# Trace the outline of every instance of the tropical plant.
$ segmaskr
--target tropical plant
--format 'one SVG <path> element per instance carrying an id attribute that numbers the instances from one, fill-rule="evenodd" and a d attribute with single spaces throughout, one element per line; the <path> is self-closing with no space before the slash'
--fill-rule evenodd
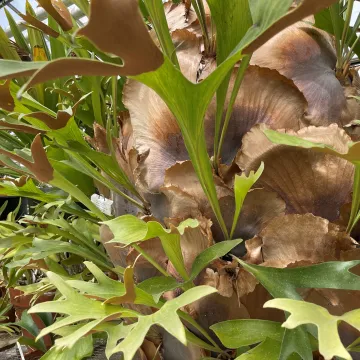
<path id="1" fill-rule="evenodd" d="M 13 32 L 15 46 L 2 35 L 0 69 L 0 105 L 2 109 L 0 158 L 5 176 L 0 185 L 0 193 L 32 198 L 40 202 L 32 216 L 0 223 L 5 274 L 9 287 L 14 287 L 25 270 L 34 268 L 47 276 L 19 288 L 37 298 L 48 290 L 57 291 L 54 300 L 33 305 L 28 314 L 57 313 L 57 320 L 38 333 L 38 340 L 52 333 L 56 343 L 41 359 L 81 359 L 92 354 L 93 340 L 100 335 L 107 338 L 106 355 L 126 359 L 238 359 L 310 359 L 339 357 L 350 360 L 359 350 L 358 315 L 360 254 L 358 249 L 360 208 L 359 183 L 359 138 L 357 129 L 359 79 L 356 71 L 349 66 L 358 46 L 358 20 L 350 27 L 354 1 L 329 1 L 201 0 L 165 2 L 158 0 L 74 0 L 90 21 L 81 29 L 61 1 L 37 0 L 49 15 L 47 26 L 37 20 L 29 4 L 21 16 L 27 24 L 29 42 L 22 35 L 8 11 L 7 16 Z M 339 320 L 351 325 L 337 328 Z"/>

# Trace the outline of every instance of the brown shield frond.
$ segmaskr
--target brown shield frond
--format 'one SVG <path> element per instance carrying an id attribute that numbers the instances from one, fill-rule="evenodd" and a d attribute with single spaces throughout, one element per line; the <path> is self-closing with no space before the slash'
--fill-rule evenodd
<path id="1" fill-rule="evenodd" d="M 277 216 L 285 214 L 285 202 L 274 192 L 263 189 L 252 189 L 247 195 L 243 204 L 236 228 L 234 232 L 233 238 L 239 238 L 246 240 L 253 238 L 256 235 L 266 226 L 267 222 Z M 228 229 L 231 229 L 235 208 L 235 202 L 233 194 L 219 199 L 220 208 L 221 208 L 225 223 Z M 222 239 L 222 235 L 221 230 L 218 224 L 215 220 L 215 216 L 209 207 L 208 210 L 204 215 L 210 218 L 213 222 L 212 232 L 215 239 Z M 237 248 L 233 249 L 232 253 L 237 256 L 242 256 L 243 245 L 242 244 Z"/>
<path id="2" fill-rule="evenodd" d="M 151 89 L 140 83 L 130 80 L 124 89 L 123 100 L 125 105 L 130 113 L 131 123 L 133 134 L 132 134 L 136 149 L 141 153 L 149 152 L 147 157 L 144 161 L 140 176 L 144 181 L 147 187 L 150 192 L 159 192 L 159 187 L 163 184 L 164 178 L 165 170 L 179 161 L 187 160 L 189 157 L 178 125 L 174 116 L 160 97 Z M 200 45 L 200 40 L 193 34 L 186 30 L 178 30 L 173 33 L 173 37 L 177 51 L 178 60 L 183 73 L 189 80 L 195 82 L 201 58 Z M 212 146 L 209 139 L 209 147 Z"/>
<path id="3" fill-rule="evenodd" d="M 277 264 L 277 267 L 286 267 L 290 264 L 305 261 L 310 264 L 323 263 L 321 262 L 339 259 L 341 252 L 355 248 L 356 242 L 338 226 L 329 222 L 328 220 L 309 214 L 301 215 L 295 214 L 276 217 L 269 221 L 266 227 L 254 238 L 246 242 L 248 253 L 244 259 L 253 259 L 259 256 L 259 247 L 261 247 L 261 255 L 264 266 L 268 263 Z"/>
<path id="4" fill-rule="evenodd" d="M 287 128 L 298 130 L 308 124 L 304 119 L 304 115 L 307 109 L 307 101 L 292 81 L 281 75 L 278 71 L 256 66 L 249 66 L 246 72 L 235 102 L 222 152 L 222 159 L 224 163 L 228 163 L 232 161 L 241 145 L 243 136 L 255 125 L 260 123 L 264 123 L 268 125 L 273 129 Z M 214 122 L 216 107 L 215 99 L 211 104 L 205 119 L 205 131 L 208 138 L 213 137 L 213 129 L 210 125 Z M 236 71 L 234 71 L 230 81 L 230 90 L 233 86 L 236 75 Z M 228 106 L 229 96 L 228 98 L 224 108 Z"/>
<path id="5" fill-rule="evenodd" d="M 336 55 L 330 39 L 329 35 L 302 22 L 300 22 L 284 30 L 271 39 L 254 53 L 250 63 L 278 70 L 281 74 L 294 81 L 295 85 L 304 93 L 309 105 L 307 117 L 306 117 L 310 124 L 319 126 L 329 124 L 335 122 L 341 125 L 348 123 L 351 119 L 343 89 L 335 74 Z"/>
<path id="6" fill-rule="evenodd" d="M 269 40 L 275 36 L 275 35 L 291 25 L 303 19 L 324 9 L 336 1 L 334 0 L 319 0 L 315 2 L 311 0 L 302 0 L 297 6 L 293 7 L 282 17 L 271 26 L 263 33 L 254 40 L 248 47 L 244 49 L 244 53 L 252 53 L 267 42 Z"/>
<path id="7" fill-rule="evenodd" d="M 265 169 L 257 184 L 274 191 L 285 200 L 288 213 L 298 213 L 302 214 L 309 213 L 334 221 L 339 217 L 340 209 L 342 205 L 348 202 L 352 189 L 354 166 L 347 161 L 336 156 L 306 149 L 274 144 L 267 139 L 262 130 L 266 128 L 263 124 L 254 128 L 244 136 L 242 150 L 237 154 L 236 162 L 240 168 L 247 172 L 257 169 L 262 160 L 265 164 Z M 350 138 L 335 125 L 328 127 L 312 127 L 304 128 L 296 132 L 288 132 L 306 139 L 319 141 L 334 147 L 338 151 L 344 151 Z"/>

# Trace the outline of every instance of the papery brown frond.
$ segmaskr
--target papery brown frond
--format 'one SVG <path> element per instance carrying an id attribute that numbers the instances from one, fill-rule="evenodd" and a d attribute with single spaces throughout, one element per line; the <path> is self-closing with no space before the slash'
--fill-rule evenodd
<path id="1" fill-rule="evenodd" d="M 289 264 L 304 261 L 313 264 L 339 259 L 342 251 L 350 250 L 355 248 L 356 242 L 338 226 L 329 222 L 328 220 L 309 214 L 303 215 L 290 215 L 280 216 L 270 220 L 266 227 L 254 238 L 246 242 L 248 251 L 245 259 L 255 259 L 259 257 L 259 246 L 261 246 L 261 252 L 262 262 L 270 266 L 274 266 L 274 261 L 278 263 L 276 267 L 287 267 Z M 272 261 L 272 265 L 268 264 Z"/>
<path id="2" fill-rule="evenodd" d="M 285 201 L 287 206 L 287 213 L 310 213 L 333 221 L 338 218 L 341 206 L 348 202 L 352 188 L 354 166 L 347 161 L 335 156 L 318 152 L 313 150 L 274 144 L 269 141 L 263 132 L 266 127 L 262 126 L 256 126 L 244 137 L 242 149 L 237 156 L 236 161 L 240 168 L 246 171 L 256 170 L 262 161 L 265 163 L 265 169 L 257 184 L 278 193 Z M 333 147 L 338 151 L 343 152 L 348 149 L 347 144 L 350 138 L 334 124 L 328 127 L 308 127 L 295 132 L 288 131 L 288 133 L 305 139 L 323 143 Z"/>
<path id="3" fill-rule="evenodd" d="M 74 116 L 76 112 L 78 107 L 83 100 L 84 99 L 81 99 L 75 103 L 72 107 L 65 110 L 59 110 L 57 113 L 56 118 L 55 118 L 47 113 L 43 112 L 37 112 L 26 114 L 26 116 L 32 117 L 40 120 L 46 124 L 49 128 L 53 130 L 57 130 L 62 128 L 66 126 L 69 120 Z"/>
<path id="4" fill-rule="evenodd" d="M 250 318 L 247 309 L 240 303 L 235 288 L 234 281 L 237 277 L 230 274 L 223 274 L 221 275 L 211 269 L 207 268 L 198 284 L 211 286 L 221 290 L 221 294 L 219 293 L 212 294 L 203 298 L 186 307 L 190 313 L 203 328 L 207 329 L 214 324 L 223 321 L 235 319 L 243 319 Z"/>
<path id="5" fill-rule="evenodd" d="M 264 227 L 268 221 L 275 217 L 285 213 L 285 203 L 276 193 L 262 189 L 254 189 L 247 194 L 234 233 L 233 238 L 240 238 L 244 240 L 248 240 L 258 234 Z M 225 196 L 219 199 L 220 206 L 227 228 L 231 230 L 235 208 L 235 201 L 234 196 L 232 193 L 231 195 Z M 213 213 L 209 207 L 208 210 L 204 215 L 210 218 L 214 223 L 212 230 L 215 239 L 222 239 L 222 233 Z M 236 248 L 231 253 L 237 256 L 242 256 L 243 244 L 241 244 Z"/>
<path id="6" fill-rule="evenodd" d="M 60 0 L 37 0 L 39 4 L 43 7 L 48 14 L 51 15 L 60 26 L 65 31 L 71 30 L 73 26 L 72 22 L 72 18 L 70 13 L 66 5 Z"/>
<path id="7" fill-rule="evenodd" d="M 311 125 L 327 125 L 334 122 L 344 125 L 351 120 L 342 86 L 336 77 L 334 69 L 335 69 L 336 57 L 329 35 L 303 22 L 299 22 L 276 35 L 254 53 L 250 63 L 278 70 L 283 75 L 293 80 L 296 86 L 304 93 L 309 105 L 307 119 Z"/>
<path id="8" fill-rule="evenodd" d="M 171 1 L 167 1 L 164 5 L 165 14 L 169 29 L 170 33 L 172 33 L 177 30 L 185 29 L 191 33 L 195 34 L 200 38 L 202 34 L 200 25 L 195 12 L 192 8 L 188 9 L 185 3 L 175 4 Z"/>
<path id="9" fill-rule="evenodd" d="M 184 160 L 188 159 L 188 155 L 179 128 L 173 115 L 159 96 L 154 91 L 135 81 L 131 81 L 125 86 L 123 102 L 130 112 L 133 136 L 136 148 L 140 153 L 145 153 L 151 149 L 145 161 L 146 166 L 143 170 L 142 175 L 145 181 L 149 191 L 158 191 L 159 187 L 163 184 L 165 169 L 171 166 L 178 160 Z"/>
<path id="10" fill-rule="evenodd" d="M 257 36 L 255 40 L 251 42 L 251 44 L 244 49 L 243 52 L 250 54 L 266 43 L 278 33 L 295 23 L 306 18 L 307 17 L 317 13 L 333 4 L 336 0 L 319 0 L 314 3 L 312 0 L 302 0 L 299 2 L 297 2 L 295 7 L 291 6 L 288 12 L 283 16 L 279 19 L 259 36 Z"/>
<path id="11" fill-rule="evenodd" d="M 129 81 L 124 88 L 123 101 L 130 113 L 132 132 L 132 140 L 139 153 L 145 153 L 150 151 L 145 161 L 141 172 L 140 177 L 150 192 L 158 192 L 160 187 L 163 183 L 165 170 L 171 166 L 177 161 L 187 160 L 189 157 L 178 125 L 174 116 L 160 97 L 151 89 L 135 81 Z M 197 73 L 202 56 L 200 50 L 200 40 L 193 34 L 186 30 L 176 30 L 173 35 L 173 39 L 176 47 L 179 64 L 184 75 L 191 81 L 196 82 Z M 209 147 L 212 143 L 209 139 Z"/>
<path id="12" fill-rule="evenodd" d="M 123 70 L 124 74 L 131 75 L 137 75 L 146 72 L 155 70 L 162 65 L 164 58 L 161 52 L 156 46 L 152 40 L 144 23 L 136 1 L 130 0 L 121 1 L 113 0 L 91 0 L 90 16 L 88 24 L 77 33 L 80 35 L 84 35 L 96 45 L 102 51 L 119 56 L 124 62 Z"/>
<path id="13" fill-rule="evenodd" d="M 160 352 L 161 356 L 161 360 L 200 360 L 208 355 L 210 355 L 204 350 L 197 346 L 192 344 L 189 342 L 187 346 L 185 346 L 178 341 L 175 337 L 163 330 L 162 333 L 162 344 Z"/>
<path id="14" fill-rule="evenodd" d="M 11 81 L 7 80 L 2 84 L 0 84 L 0 108 L 5 110 L 8 111 L 13 111 L 15 106 L 14 100 L 10 92 L 10 85 Z"/>
<path id="15" fill-rule="evenodd" d="M 209 206 L 207 198 L 201 186 L 192 164 L 191 161 L 187 161 L 183 162 L 179 162 L 174 165 L 166 170 L 164 182 L 164 188 L 171 187 L 176 187 L 194 199 L 195 199 L 199 206 L 200 212 L 205 212 Z M 233 191 L 224 184 L 220 178 L 214 175 L 214 181 L 217 194 L 219 198 L 233 194 Z"/>
<path id="16" fill-rule="evenodd" d="M 128 248 L 124 248 L 115 243 L 107 243 L 114 238 L 114 236 L 110 229 L 107 225 L 101 225 L 100 230 L 100 241 L 104 246 L 107 253 L 110 259 L 114 266 L 118 266 L 125 267 L 127 266 L 126 259 L 126 257 L 128 253 Z"/>

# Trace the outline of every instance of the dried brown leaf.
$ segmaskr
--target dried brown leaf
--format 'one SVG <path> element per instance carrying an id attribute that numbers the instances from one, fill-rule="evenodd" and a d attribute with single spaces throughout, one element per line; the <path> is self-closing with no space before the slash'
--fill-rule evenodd
<path id="1" fill-rule="evenodd" d="M 54 19 L 61 27 L 64 31 L 68 31 L 72 29 L 73 26 L 72 19 L 71 15 L 67 7 L 62 1 L 63 0 L 37 0 L 37 1 L 41 7 L 42 6 L 48 14 L 52 16 Z"/>
<path id="2" fill-rule="evenodd" d="M 315 2 L 312 0 L 302 0 L 299 5 L 291 10 L 277 21 L 271 26 L 262 34 L 256 38 L 253 42 L 242 51 L 248 54 L 252 53 L 269 40 L 275 35 L 289 26 L 313 14 L 315 14 L 325 8 L 328 7 L 336 1 L 334 0 L 319 0 Z"/>
<path id="3" fill-rule="evenodd" d="M 332 40 L 329 35 L 303 22 L 299 22 L 281 32 L 271 39 L 254 53 L 250 63 L 278 70 L 281 74 L 294 81 L 295 85 L 303 92 L 309 105 L 307 112 L 306 120 L 311 124 L 316 126 L 327 125 L 333 122 L 344 125 L 352 119 L 348 107 L 344 93 L 343 88 L 335 75 L 336 54 L 332 44 Z"/>
<path id="4" fill-rule="evenodd" d="M 119 0 L 91 0 L 90 16 L 88 24 L 77 33 L 83 35 L 90 39 L 100 50 L 119 56 L 124 61 L 123 74 L 132 75 L 136 75 L 154 70 L 161 66 L 164 60 L 163 55 L 151 39 L 140 12 L 137 1 L 129 0 L 117 1 Z"/>
<path id="5" fill-rule="evenodd" d="M 45 34 L 55 38 L 59 37 L 60 34 L 44 23 L 35 17 L 28 13 L 26 15 L 19 13 L 17 14 L 26 22 L 31 25 L 40 30 Z"/>
<path id="6" fill-rule="evenodd" d="M 13 111 L 15 106 L 14 100 L 10 92 L 10 85 L 11 81 L 7 80 L 2 84 L 0 84 L 0 108 L 5 110 L 8 111 Z"/>
<path id="7" fill-rule="evenodd" d="M 258 236 L 246 242 L 248 250 L 247 258 L 258 258 L 259 244 L 261 240 L 261 251 L 264 263 L 270 266 L 269 262 L 278 262 L 277 266 L 285 267 L 292 263 L 306 261 L 312 264 L 320 263 L 331 260 L 335 260 L 340 258 L 341 251 L 350 250 L 355 248 L 356 243 L 344 232 L 337 226 L 322 218 L 313 216 L 312 214 L 307 214 L 303 215 L 289 215 L 277 217 L 270 221 L 266 227 L 262 230 Z"/>
<path id="8" fill-rule="evenodd" d="M 33 141 L 31 145 L 31 153 L 33 158 L 33 162 L 27 160 L 18 155 L 8 151 L 4 149 L 0 149 L 0 153 L 8 157 L 14 161 L 18 162 L 24 166 L 30 171 L 31 171 L 36 178 L 41 182 L 49 183 L 53 178 L 53 174 L 54 170 L 51 165 L 48 159 L 45 151 L 43 147 L 40 134 L 38 134 Z"/>
<path id="9" fill-rule="evenodd" d="M 352 189 L 354 166 L 347 161 L 331 154 L 336 152 L 329 150 L 328 154 L 306 149 L 274 144 L 267 139 L 263 132 L 266 127 L 262 125 L 253 128 L 249 133 L 244 136 L 242 149 L 237 156 L 236 161 L 240 168 L 246 171 L 256 170 L 262 161 L 265 163 L 265 169 L 257 184 L 274 191 L 280 195 L 286 202 L 288 213 L 311 213 L 332 221 L 336 220 L 339 216 L 341 206 L 348 202 Z M 327 127 L 313 127 L 303 128 L 297 132 L 287 131 L 289 133 L 311 141 L 321 142 L 333 147 L 341 152 L 348 150 L 347 143 L 350 139 L 346 134 L 335 125 Z"/>

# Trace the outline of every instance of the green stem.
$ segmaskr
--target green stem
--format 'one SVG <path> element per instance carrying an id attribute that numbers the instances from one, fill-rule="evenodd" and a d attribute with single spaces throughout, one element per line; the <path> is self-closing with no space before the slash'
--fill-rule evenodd
<path id="1" fill-rule="evenodd" d="M 49 183 L 49 184 L 63 190 L 72 196 L 76 199 L 81 202 L 101 220 L 106 221 L 110 219 L 99 210 L 83 192 L 77 187 L 70 182 L 58 172 L 54 169 L 54 175 L 53 179 Z"/>
<path id="2" fill-rule="evenodd" d="M 191 0 L 192 5 L 198 18 L 201 27 L 204 40 L 204 45 L 206 54 L 209 50 L 209 43 L 210 45 L 209 37 L 207 29 L 205 12 L 204 9 L 203 5 L 202 0 Z"/>
<path id="3" fill-rule="evenodd" d="M 360 165 L 355 165 L 355 169 L 353 187 L 353 196 L 351 210 L 350 216 L 346 232 L 350 234 L 352 230 L 359 218 L 360 198 Z"/>
<path id="4" fill-rule="evenodd" d="M 331 5 L 329 9 L 335 37 L 335 43 L 337 58 L 336 68 L 341 70 L 342 66 L 342 61 L 341 40 L 341 31 L 338 25 L 337 18 L 339 15 L 336 10 L 339 4 L 335 3 L 335 4 Z"/>
<path id="5" fill-rule="evenodd" d="M 113 191 L 127 200 L 133 204 L 140 209 L 144 211 L 147 211 L 147 209 L 141 204 L 126 194 L 120 190 L 115 186 L 111 189 Z"/>
<path id="6" fill-rule="evenodd" d="M 344 51 L 344 49 L 347 44 L 347 40 L 348 32 L 350 27 L 350 23 L 353 9 L 354 1 L 355 0 L 348 0 L 346 15 L 345 22 L 342 34 L 341 44 L 342 48 L 342 54 Z"/>
<path id="7" fill-rule="evenodd" d="M 346 66 L 349 62 L 350 64 L 351 58 L 352 58 L 354 49 L 359 40 L 359 37 L 357 37 L 350 49 L 344 61 L 344 63 Z"/>
<path id="8" fill-rule="evenodd" d="M 201 327 L 190 315 L 180 310 L 179 309 L 178 313 L 180 317 L 191 325 L 202 335 L 213 345 L 217 352 L 221 353 L 223 351 L 211 337 L 206 331 L 206 330 Z"/>
<path id="9" fill-rule="evenodd" d="M 219 144 L 215 161 L 219 164 L 221 153 L 222 147 L 224 142 L 228 127 L 234 104 L 240 87 L 251 58 L 251 55 L 246 55 L 242 60 L 236 77 L 233 89 L 231 95 L 229 104 L 227 108 L 226 114 L 222 130 Z"/>
<path id="10" fill-rule="evenodd" d="M 169 32 L 168 25 L 165 14 L 162 0 L 145 0 L 144 2 L 148 12 L 149 12 L 153 26 L 159 40 L 161 47 L 163 51 L 172 62 L 176 68 L 180 68 L 175 49 L 171 36 Z"/>
<path id="11" fill-rule="evenodd" d="M 117 76 L 113 76 L 111 81 L 112 91 L 112 100 L 113 120 L 113 127 L 112 131 L 118 136 L 118 129 L 119 131 L 117 124 L 117 104 L 118 88 L 117 90 L 118 81 Z"/>
<path id="12" fill-rule="evenodd" d="M 186 283 L 189 279 L 184 263 L 180 241 L 180 234 L 170 234 L 165 236 L 160 236 L 161 243 L 165 253 L 172 264 L 176 270 Z"/>
<path id="13" fill-rule="evenodd" d="M 133 245 L 132 243 L 132 247 L 140 254 L 151 264 L 161 273 L 165 276 L 167 277 L 171 276 L 149 255 L 138 245 L 134 243 Z"/>
<path id="14" fill-rule="evenodd" d="M 193 160 L 193 164 L 203 189 L 210 203 L 218 222 L 223 233 L 225 239 L 228 239 L 229 237 L 228 231 L 222 215 L 218 200 L 215 186 L 213 180 L 213 176 L 211 173 L 211 177 L 206 176 L 207 174 L 207 165 L 202 159 L 201 152 L 205 152 L 204 157 L 206 156 L 208 159 L 208 154 L 206 149 L 205 138 L 203 135 L 199 140 L 198 145 L 198 149 L 193 148 L 192 144 L 186 145 L 191 148 L 191 152 L 197 156 L 195 163 Z M 211 167 L 210 160 L 208 165 Z"/>

